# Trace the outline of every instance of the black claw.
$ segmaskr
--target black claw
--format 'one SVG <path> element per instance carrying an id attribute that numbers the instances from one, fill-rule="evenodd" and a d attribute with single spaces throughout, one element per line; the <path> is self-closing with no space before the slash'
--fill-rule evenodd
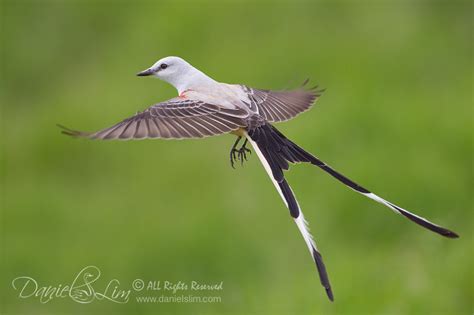
<path id="1" fill-rule="evenodd" d="M 231 167 L 235 169 L 234 164 L 234 160 L 233 151 L 231 151 L 230 156 L 230 161 Z"/>

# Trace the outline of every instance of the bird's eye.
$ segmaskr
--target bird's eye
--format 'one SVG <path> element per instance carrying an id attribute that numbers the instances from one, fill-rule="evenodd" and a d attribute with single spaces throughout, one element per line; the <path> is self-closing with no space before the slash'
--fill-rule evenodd
<path id="1" fill-rule="evenodd" d="M 163 63 L 163 64 L 160 65 L 161 70 L 162 69 L 166 69 L 168 66 L 168 65 Z"/>

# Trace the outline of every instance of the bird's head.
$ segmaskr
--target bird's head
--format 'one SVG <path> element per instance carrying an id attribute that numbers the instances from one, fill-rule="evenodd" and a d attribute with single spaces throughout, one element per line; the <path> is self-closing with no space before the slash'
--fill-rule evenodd
<path id="1" fill-rule="evenodd" d="M 137 74 L 137 76 L 154 76 L 174 86 L 178 91 L 180 93 L 185 90 L 209 84 L 216 83 L 216 82 L 197 69 L 195 68 L 183 59 L 179 57 L 170 56 L 161 59 L 154 64 L 149 68 Z"/>
<path id="2" fill-rule="evenodd" d="M 137 76 L 154 76 L 163 80 L 167 82 L 172 83 L 185 74 L 194 68 L 187 62 L 181 58 L 172 56 L 161 59 L 154 64 L 149 68 L 143 71 L 138 73 Z"/>

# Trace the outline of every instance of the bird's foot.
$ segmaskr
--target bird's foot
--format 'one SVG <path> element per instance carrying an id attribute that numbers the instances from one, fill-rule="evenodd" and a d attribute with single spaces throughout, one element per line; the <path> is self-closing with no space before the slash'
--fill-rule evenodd
<path id="1" fill-rule="evenodd" d="M 247 162 L 248 158 L 247 152 L 251 154 L 251 150 L 246 147 L 246 145 L 247 141 L 245 141 L 243 145 L 238 149 L 235 148 L 236 145 L 233 146 L 230 152 L 230 161 L 232 168 L 236 168 L 234 167 L 236 161 L 240 161 L 240 164 L 243 165 L 245 159 Z"/>

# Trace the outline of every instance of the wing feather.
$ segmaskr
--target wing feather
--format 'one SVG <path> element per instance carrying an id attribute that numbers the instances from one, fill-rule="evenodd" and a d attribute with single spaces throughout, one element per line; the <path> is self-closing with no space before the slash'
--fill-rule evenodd
<path id="1" fill-rule="evenodd" d="M 305 89 L 304 86 L 307 82 L 300 88 L 295 90 L 284 90 L 278 91 L 254 89 L 246 86 L 242 86 L 243 89 L 247 94 L 252 103 L 255 103 L 260 115 L 262 115 L 268 122 L 280 122 L 288 120 L 309 109 L 320 96 L 324 90 L 318 90 L 316 86 L 310 89 Z"/>
<path id="2" fill-rule="evenodd" d="M 227 133 L 246 126 L 247 124 L 246 120 L 249 116 L 249 112 L 242 108 L 226 108 L 218 105 L 206 103 L 201 101 L 189 99 L 174 98 L 168 101 L 156 104 L 143 111 L 116 124 L 108 128 L 92 133 L 71 130 L 61 126 L 65 134 L 78 137 L 85 137 L 93 139 L 120 139 L 124 140 L 133 139 L 156 138 L 172 139 L 199 138 Z"/>

